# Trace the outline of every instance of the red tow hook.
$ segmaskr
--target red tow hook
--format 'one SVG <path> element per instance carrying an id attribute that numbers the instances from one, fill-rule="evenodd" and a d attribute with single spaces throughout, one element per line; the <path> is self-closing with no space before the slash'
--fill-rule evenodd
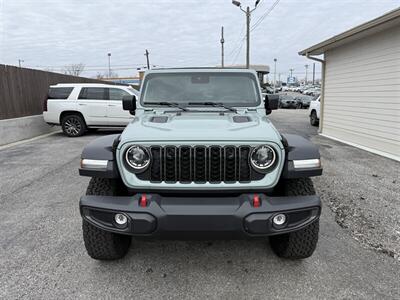
<path id="1" fill-rule="evenodd" d="M 148 206 L 147 205 L 147 199 L 146 194 L 142 194 L 139 201 L 139 206 L 144 207 Z"/>
<path id="2" fill-rule="evenodd" d="M 254 205 L 252 206 L 256 208 L 260 207 L 261 203 L 261 202 L 260 198 L 258 194 L 254 194 L 252 204 Z"/>

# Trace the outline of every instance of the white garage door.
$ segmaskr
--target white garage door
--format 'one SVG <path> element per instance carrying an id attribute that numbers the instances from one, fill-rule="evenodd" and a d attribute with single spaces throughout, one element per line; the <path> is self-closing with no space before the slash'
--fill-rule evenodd
<path id="1" fill-rule="evenodd" d="M 337 139 L 364 147 L 396 159 L 400 160 L 400 26 L 395 27 L 337 48 L 330 50 L 325 53 L 326 64 L 324 105 L 323 114 L 322 133 Z"/>

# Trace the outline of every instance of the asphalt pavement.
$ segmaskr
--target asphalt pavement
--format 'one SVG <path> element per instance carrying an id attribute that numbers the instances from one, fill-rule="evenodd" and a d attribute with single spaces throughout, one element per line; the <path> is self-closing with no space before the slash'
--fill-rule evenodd
<path id="1" fill-rule="evenodd" d="M 89 141 L 105 133 L 100 132 L 77 138 L 68 138 L 60 133 L 0 150 L 0 241 L 1 245 L 0 264 L 0 299 L 26 298 L 33 299 L 49 298 L 118 299 L 180 299 L 184 298 L 239 299 L 273 299 L 277 298 L 294 299 L 339 299 L 368 298 L 391 299 L 400 298 L 400 262 L 389 255 L 366 247 L 364 243 L 355 239 L 352 231 L 337 222 L 337 215 L 332 211 L 329 197 L 321 194 L 324 206 L 321 218 L 320 240 L 316 251 L 311 258 L 301 261 L 292 261 L 277 258 L 270 249 L 267 241 L 259 240 L 231 241 L 227 240 L 199 241 L 134 240 L 127 256 L 121 260 L 109 262 L 95 261 L 86 254 L 81 234 L 81 219 L 78 209 L 79 197 L 84 194 L 89 178 L 78 176 L 78 168 L 81 150 Z M 333 191 L 328 191 L 328 184 L 332 184 L 331 188 L 339 188 L 332 170 L 335 159 L 330 156 L 339 154 L 330 151 L 331 143 L 326 139 L 315 136 L 317 129 L 309 125 L 305 110 L 280 110 L 270 115 L 275 125 L 284 132 L 298 133 L 311 138 L 321 144 L 323 157 L 327 163 L 327 176 L 332 180 L 314 179 L 318 192 L 332 195 Z"/>

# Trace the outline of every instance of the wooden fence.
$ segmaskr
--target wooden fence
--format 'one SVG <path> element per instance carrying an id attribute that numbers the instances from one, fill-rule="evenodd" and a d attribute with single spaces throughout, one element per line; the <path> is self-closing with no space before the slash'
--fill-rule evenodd
<path id="1" fill-rule="evenodd" d="M 33 115 L 37 115 L 42 113 L 43 103 L 48 91 L 49 86 L 58 83 L 107 83 L 99 80 L 73 76 L 56 73 L 17 67 L 0 64 L 0 120 L 3 119 L 15 118 Z"/>

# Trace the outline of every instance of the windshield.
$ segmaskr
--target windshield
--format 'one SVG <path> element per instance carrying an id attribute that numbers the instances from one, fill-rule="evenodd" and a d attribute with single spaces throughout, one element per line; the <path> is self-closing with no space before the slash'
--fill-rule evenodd
<path id="1" fill-rule="evenodd" d="M 247 73 L 209 72 L 199 72 L 197 73 L 156 73 L 147 75 L 142 90 L 143 92 L 141 101 L 143 105 L 151 105 L 151 102 L 172 102 L 184 105 L 194 105 L 197 103 L 201 104 L 207 102 L 222 103 L 231 106 L 257 106 L 260 102 L 260 98 L 256 76 Z"/>

